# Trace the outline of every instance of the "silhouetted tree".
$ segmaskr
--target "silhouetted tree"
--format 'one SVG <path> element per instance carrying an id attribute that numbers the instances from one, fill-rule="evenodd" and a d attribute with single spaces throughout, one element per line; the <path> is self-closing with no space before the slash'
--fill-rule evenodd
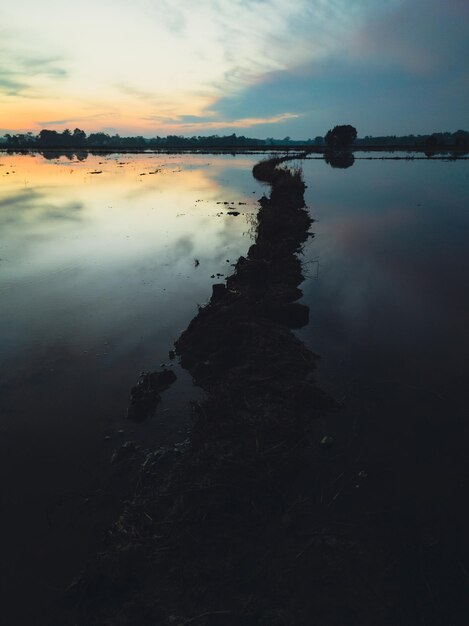
<path id="1" fill-rule="evenodd" d="M 74 147 L 80 147 L 85 146 L 86 142 L 86 133 L 82 130 L 78 128 L 75 128 L 73 132 L 73 143 Z"/>
<path id="2" fill-rule="evenodd" d="M 357 137 L 357 131 L 352 125 L 338 125 L 327 132 L 324 138 L 326 145 L 330 148 L 337 149 L 350 147 Z"/>
<path id="3" fill-rule="evenodd" d="M 111 141 L 111 137 L 107 133 L 101 132 L 92 133 L 88 136 L 87 145 L 91 147 L 106 147 L 110 145 Z"/>
<path id="4" fill-rule="evenodd" d="M 56 130 L 42 129 L 37 137 L 37 141 L 38 145 L 46 147 L 60 147 L 62 144 L 62 137 Z"/>
<path id="5" fill-rule="evenodd" d="M 453 134 L 453 141 L 455 146 L 465 146 L 469 145 L 469 133 L 463 130 L 459 130 L 454 133 Z"/>
<path id="6" fill-rule="evenodd" d="M 439 142 L 438 139 L 438 135 L 435 133 L 425 139 L 425 145 L 428 147 L 435 147 L 437 146 Z"/>
<path id="7" fill-rule="evenodd" d="M 33 146 L 35 142 L 35 140 L 31 132 L 25 134 L 21 133 L 20 134 L 12 135 L 8 133 L 4 135 L 6 140 L 6 144 L 8 148 L 29 148 Z"/>

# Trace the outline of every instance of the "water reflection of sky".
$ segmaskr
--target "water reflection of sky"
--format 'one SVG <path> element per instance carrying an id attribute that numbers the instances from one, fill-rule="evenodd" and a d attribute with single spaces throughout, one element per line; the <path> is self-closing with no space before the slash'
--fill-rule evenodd
<path id="1" fill-rule="evenodd" d="M 5 156 L 1 157 L 0 233 L 0 290 L 3 304 L 0 324 L 3 330 L 2 365 L 9 363 L 8 376 L 15 375 L 10 363 L 25 350 L 31 360 L 31 349 L 49 342 L 65 341 L 77 351 L 114 337 L 114 348 L 121 355 L 123 345 L 154 331 L 156 325 L 168 335 L 161 353 L 167 351 L 198 302 L 207 300 L 213 273 L 226 273 L 226 259 L 235 260 L 248 245 L 250 224 L 246 217 L 255 212 L 258 187 L 249 174 L 253 159 L 233 157 L 129 155 L 89 157 L 86 161 L 45 161 L 39 156 Z M 216 202 L 233 201 L 243 214 L 236 218 L 226 215 L 227 206 Z M 194 268 L 195 257 L 201 264 Z"/>
<path id="2" fill-rule="evenodd" d="M 448 391 L 462 381 L 469 342 L 466 324 L 469 307 L 467 276 L 469 272 L 469 217 L 467 210 L 469 195 L 469 173 L 467 162 L 393 161 L 359 160 L 348 170 L 332 170 L 321 161 L 311 160 L 302 163 L 307 185 L 306 200 L 317 222 L 313 226 L 316 236 L 306 251 L 307 258 L 319 257 L 319 279 L 304 283 L 305 298 L 311 307 L 311 325 L 302 334 L 323 356 L 329 367 L 336 368 L 343 359 L 349 367 L 361 369 L 362 377 L 371 380 L 384 377 L 408 381 L 410 376 L 415 383 Z"/>
<path id="3" fill-rule="evenodd" d="M 325 434 L 332 435 L 335 443 L 334 458 L 344 459 L 342 478 L 330 475 L 338 494 L 336 507 L 345 513 L 359 508 L 365 520 L 382 520 L 402 572 L 399 582 L 406 596 L 418 598 L 418 593 L 405 576 L 427 569 L 434 555 L 428 545 L 438 546 L 445 558 L 435 560 L 432 572 L 432 590 L 444 602 L 449 576 L 467 557 L 469 518 L 467 491 L 469 432 L 467 371 L 469 302 L 469 170 L 467 161 L 446 162 L 429 160 L 369 161 L 357 159 L 350 169 L 333 169 L 320 161 L 307 161 L 302 164 L 308 186 L 306 200 L 316 221 L 312 226 L 316 234 L 304 251 L 310 276 L 303 284 L 304 299 L 310 307 L 310 324 L 299 332 L 302 338 L 321 355 L 317 372 L 318 381 L 339 403 L 338 409 L 324 421 Z M 451 590 L 461 584 L 461 596 L 446 595 L 461 616 L 466 614 L 466 575 L 451 580 Z M 361 471 L 367 480 L 356 480 Z"/>
<path id="4" fill-rule="evenodd" d="M 2 484 L 3 531 L 11 538 L 2 563 L 9 575 L 3 591 L 13 604 L 18 623 L 32 623 L 54 603 L 54 591 L 70 581 L 97 547 L 95 525 L 105 514 L 114 516 L 107 503 L 90 515 L 77 494 L 94 494 L 97 487 L 105 486 L 112 450 L 128 439 L 154 444 L 182 436 L 194 393 L 188 375 L 176 365 L 178 380 L 165 395 L 157 417 L 137 426 L 124 420 L 130 389 L 142 370 L 160 368 L 175 340 L 197 312 L 197 304 L 208 300 L 217 273 L 227 274 L 240 254 L 245 254 L 251 242 L 252 222 L 262 190 L 250 174 L 257 157 L 140 155 L 89 156 L 86 160 L 44 159 L 39 155 L 0 156 L 0 474 L 9 479 Z M 31 589 L 31 616 L 27 605 L 19 611 L 17 598 L 23 588 Z M 229 216 L 229 202 L 241 215 Z"/>
<path id="5" fill-rule="evenodd" d="M 50 588 L 75 574 L 89 547 L 88 528 L 49 527 L 44 511 L 63 492 L 87 493 L 95 489 L 97 477 L 105 472 L 112 449 L 127 438 L 158 440 L 192 396 L 187 374 L 177 368 L 178 382 L 165 396 L 159 418 L 131 428 L 123 419 L 130 388 L 141 370 L 158 367 L 166 358 L 174 340 L 210 294 L 213 274 L 230 272 L 230 264 L 250 246 L 251 219 L 263 190 L 251 177 L 251 167 L 258 157 L 187 155 L 137 155 L 91 156 L 84 161 L 0 154 L 0 432 L 0 473 L 15 477 L 2 492 L 6 532 L 12 538 L 3 559 L 10 571 L 8 594 L 25 586 L 36 589 L 35 609 L 50 596 Z M 322 358 L 318 373 L 321 383 L 346 396 L 347 409 L 361 418 L 366 413 L 387 436 L 398 413 L 405 421 L 398 425 L 400 462 L 404 468 L 401 434 L 405 432 L 412 459 L 420 445 L 420 456 L 440 454 L 439 476 L 453 477 L 442 461 L 454 457 L 442 446 L 450 417 L 464 416 L 467 407 L 466 362 L 469 348 L 468 317 L 469 174 L 466 162 L 356 160 L 348 170 L 333 169 L 320 160 L 301 161 L 307 185 L 306 200 L 314 219 L 315 236 L 304 249 L 308 278 L 303 285 L 304 300 L 310 307 L 310 324 L 298 333 Z M 413 439 L 409 434 L 410 417 L 425 424 Z M 45 573 L 31 565 L 47 560 L 54 569 Z M 227 215 L 225 201 L 242 212 L 237 218 Z M 115 434 L 124 425 L 124 435 Z"/>

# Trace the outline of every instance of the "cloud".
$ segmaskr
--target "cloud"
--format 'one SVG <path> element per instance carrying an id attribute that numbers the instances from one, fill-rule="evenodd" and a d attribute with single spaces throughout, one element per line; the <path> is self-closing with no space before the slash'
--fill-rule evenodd
<path id="1" fill-rule="evenodd" d="M 179 123 L 178 126 L 182 130 L 191 128 L 205 128 L 209 129 L 232 128 L 250 128 L 254 126 L 265 124 L 273 124 L 284 121 L 294 119 L 299 117 L 299 114 L 287 113 L 282 113 L 280 114 L 268 117 L 249 117 L 227 121 L 225 120 L 210 121 L 206 120 L 197 123 L 183 122 Z"/>
<path id="2" fill-rule="evenodd" d="M 0 94 L 8 96 L 15 96 L 19 94 L 29 86 L 26 83 L 19 81 L 14 73 L 5 70 L 0 67 Z"/>
<path id="3" fill-rule="evenodd" d="M 80 4 L 66 5 L 60 0 L 22 0 L 21 7 L 9 2 L 2 10 L 2 26 L 8 37 L 1 37 L 0 95 L 2 102 L 2 126 L 23 130 L 35 120 L 55 126 L 79 124 L 91 133 L 98 119 L 122 134 L 199 133 L 216 129 L 240 129 L 267 126 L 270 134 L 299 134 L 302 139 L 324 130 L 321 126 L 358 113 L 360 119 L 380 124 L 379 118 L 417 119 L 424 95 L 428 98 L 431 83 L 433 101 L 424 102 L 433 110 L 433 118 L 444 120 L 445 107 L 454 112 L 455 105 L 442 98 L 442 89 L 452 89 L 447 97 L 468 99 L 462 73 L 468 53 L 465 32 L 469 6 L 466 0 L 296 0 L 287 4 L 284 0 L 198 0 L 196 9 L 192 0 L 99 0 L 82 0 Z M 371 107 L 382 106 L 381 112 Z"/>
<path id="4" fill-rule="evenodd" d="M 118 91 L 133 98 L 139 99 L 145 101 L 155 102 L 158 97 L 158 93 L 154 91 L 140 89 L 121 83 L 117 83 L 115 86 Z"/>
<path id="5" fill-rule="evenodd" d="M 438 0 L 417 0 L 389 4 L 379 13 L 371 12 L 357 25 L 343 34 L 342 42 L 321 58 L 313 57 L 284 69 L 262 74 L 246 89 L 219 99 L 215 105 L 219 115 L 228 119 L 274 115 L 278 111 L 294 109 L 299 116 L 275 125 L 275 136 L 289 135 L 303 139 L 323 134 L 336 123 L 353 123 L 361 134 L 386 134 L 423 133 L 468 127 L 469 81 L 466 68 L 469 51 L 465 16 L 469 17 L 469 5 L 457 2 L 446 4 Z"/>
<path id="6" fill-rule="evenodd" d="M 239 93 L 255 83 L 260 75 L 287 69 L 312 57 L 321 58 L 340 46 L 344 33 L 362 19 L 370 2 L 351 2 L 347 0 L 299 0 L 288 4 L 281 0 L 199 0 L 195 11 L 192 0 L 180 0 L 176 3 L 171 0 L 135 0 L 131 4 L 123 0 L 81 1 L 79 8 L 66 7 L 58 0 L 22 0 L 21 11 L 13 4 L 3 8 L 5 28 L 15 31 L 15 40 L 9 39 L 9 59 L 20 42 L 38 50 L 46 46 L 53 51 L 48 58 L 28 54 L 26 59 L 16 58 L 20 66 L 17 79 L 19 88 L 30 84 L 31 72 L 52 79 L 67 77 L 67 94 L 73 94 L 78 104 L 85 102 L 91 94 L 103 108 L 113 98 L 116 88 L 125 98 L 120 103 L 127 111 L 129 102 L 134 102 L 138 109 L 152 107 L 157 115 L 161 108 L 173 109 L 175 114 L 201 115 L 218 98 Z M 39 25 L 47 24 L 47 43 Z M 67 57 L 68 71 L 60 62 Z M 85 32 L 87 37 L 85 46 L 83 36 Z"/>
<path id="7" fill-rule="evenodd" d="M 0 49 L 0 56 L 2 63 L 0 70 L 0 95 L 13 97 L 18 96 L 32 98 L 41 97 L 43 88 L 48 87 L 51 81 L 62 81 L 68 77 L 68 72 L 63 65 L 63 61 L 58 56 L 47 56 L 34 52 L 30 52 L 17 48 L 17 44 L 11 34 L 0 31 L 2 42 Z"/>
<path id="8" fill-rule="evenodd" d="M 37 124 L 42 127 L 47 126 L 62 126 L 67 124 L 80 122 L 87 121 L 93 121 L 99 119 L 107 118 L 109 114 L 107 113 L 99 113 L 83 116 L 76 116 L 65 118 L 61 118 L 54 120 L 43 120 L 35 122 Z"/>
<path id="9" fill-rule="evenodd" d="M 20 54 L 16 58 L 18 64 L 21 69 L 28 71 L 30 75 L 39 75 L 48 76 L 56 78 L 65 78 L 69 73 L 61 66 L 62 60 L 60 57 L 56 57 L 36 56 L 32 57 L 24 54 Z"/>
<path id="10" fill-rule="evenodd" d="M 147 121 L 152 121 L 158 124 L 159 129 L 171 134 L 176 132 L 182 134 L 197 132 L 203 132 L 217 130 L 239 130 L 246 129 L 261 125 L 275 124 L 281 122 L 298 118 L 299 114 L 285 112 L 267 117 L 247 117 L 229 120 L 221 118 L 214 120 L 205 117 L 191 116 L 183 116 L 177 119 L 147 118 Z"/>
<path id="11" fill-rule="evenodd" d="M 384 70 L 391 68 L 399 69 L 414 75 L 433 74 L 452 71 L 456 68 L 466 67 L 469 48 L 467 34 L 467 25 L 469 17 L 469 4 L 458 0 L 449 1 L 437 0 L 414 0 L 401 3 L 394 11 L 384 16 L 373 17 L 354 34 L 349 50 L 349 60 L 353 63 L 372 64 Z"/>

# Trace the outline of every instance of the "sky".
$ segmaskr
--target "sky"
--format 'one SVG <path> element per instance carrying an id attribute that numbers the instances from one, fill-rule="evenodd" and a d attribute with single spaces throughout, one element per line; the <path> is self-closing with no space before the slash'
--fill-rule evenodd
<path id="1" fill-rule="evenodd" d="M 321 135 L 336 124 L 353 124 L 360 135 L 420 134 L 469 128 L 469 37 L 469 0 L 261 0 L 82 0 L 70 4 L 59 0 L 20 0 L 0 3 L 0 133 L 82 128 L 87 132 L 103 131 L 111 134 L 151 136 L 173 134 L 188 136 L 237 133 L 245 136 L 306 139 Z"/>

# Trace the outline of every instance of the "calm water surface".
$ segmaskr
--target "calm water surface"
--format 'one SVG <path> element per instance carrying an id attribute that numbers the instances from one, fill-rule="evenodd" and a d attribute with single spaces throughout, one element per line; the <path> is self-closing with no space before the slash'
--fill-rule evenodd
<path id="1" fill-rule="evenodd" d="M 53 602 L 54 594 L 94 550 L 93 533 L 100 507 L 83 510 L 98 497 L 113 448 L 129 438 L 151 443 L 183 436 L 187 403 L 197 392 L 177 365 L 178 382 L 166 393 L 157 417 L 140 426 L 128 424 L 124 418 L 130 388 L 140 372 L 168 362 L 168 350 L 211 291 L 212 275 L 229 273 L 233 262 L 250 247 L 256 201 L 265 190 L 252 179 L 251 167 L 260 157 L 137 155 L 90 156 L 86 161 L 0 155 L 0 366 L 0 454 L 4 535 L 8 536 L 2 588 L 13 598 L 22 584 L 38 606 Z M 319 159 L 300 161 L 307 185 L 306 200 L 313 217 L 315 236 L 303 250 L 307 277 L 302 287 L 310 312 L 310 324 L 298 334 L 321 358 L 318 382 L 344 404 L 345 432 L 355 448 L 351 472 L 365 470 L 369 478 L 362 485 L 400 485 L 408 514 L 414 520 L 431 519 L 466 548 L 469 517 L 461 491 L 467 487 L 467 448 L 469 444 L 467 371 L 469 302 L 469 162 L 360 160 L 347 170 L 334 169 Z M 355 481 L 351 479 L 340 497 L 356 497 Z M 238 217 L 226 215 L 229 205 L 242 212 Z M 43 562 L 48 561 L 47 576 L 41 576 Z"/>
<path id="2" fill-rule="evenodd" d="M 140 426 L 125 421 L 129 391 L 141 371 L 156 369 L 165 361 L 176 339 L 211 293 L 211 285 L 224 279 L 210 276 L 232 271 L 230 264 L 248 249 L 252 239 L 252 223 L 261 189 L 250 174 L 257 157 L 148 155 L 89 156 L 86 160 L 46 159 L 39 155 L 0 155 L 0 456 L 2 536 L 9 538 L 3 551 L 0 587 L 16 623 L 38 623 L 55 596 L 95 549 L 102 530 L 121 505 L 110 496 L 106 478 L 113 449 L 129 439 L 151 444 L 183 437 L 190 400 L 198 395 L 186 374 L 175 365 L 178 380 L 166 395 L 156 417 Z M 240 211 L 240 216 L 226 215 L 230 207 Z"/>
<path id="3" fill-rule="evenodd" d="M 467 364 L 469 351 L 469 162 L 426 160 L 356 160 L 353 166 L 345 170 L 331 168 L 319 160 L 300 161 L 307 185 L 306 200 L 314 219 L 315 238 L 310 240 L 303 254 L 309 276 L 303 285 L 304 301 L 310 308 L 310 324 L 298 333 L 307 344 L 321 355 L 317 379 L 343 405 L 337 416 L 339 426 L 333 434 L 349 455 L 349 467 L 336 481 L 338 496 L 333 506 L 344 511 L 358 511 L 366 519 L 379 520 L 396 550 L 396 560 L 400 565 L 402 608 L 412 624 L 420 623 L 423 614 L 426 624 L 464 624 L 469 612 L 467 588 L 469 565 L 469 385 Z M 334 420 L 327 421 L 324 428 L 335 430 Z"/>
<path id="4" fill-rule="evenodd" d="M 305 250 L 308 278 L 303 287 L 306 302 L 311 306 L 311 325 L 301 333 L 324 358 L 323 369 L 328 371 L 342 361 L 356 373 L 358 369 L 367 378 L 376 381 L 394 376 L 436 396 L 448 397 L 461 391 L 466 377 L 469 336 L 467 325 L 469 310 L 469 161 L 391 160 L 357 160 L 352 168 L 344 170 L 330 168 L 321 160 L 300 161 L 307 186 L 306 201 L 316 221 L 312 228 L 316 235 Z"/>

